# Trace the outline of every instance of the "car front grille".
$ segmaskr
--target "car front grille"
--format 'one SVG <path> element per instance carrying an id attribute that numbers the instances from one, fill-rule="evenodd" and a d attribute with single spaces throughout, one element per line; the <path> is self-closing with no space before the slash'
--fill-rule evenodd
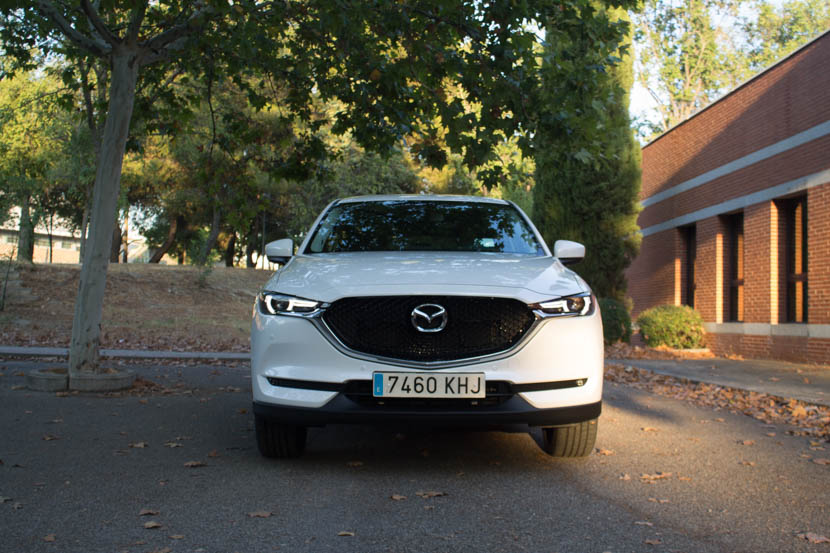
<path id="1" fill-rule="evenodd" d="M 349 349 L 369 355 L 418 362 L 439 362 L 478 357 L 502 352 L 516 345 L 526 334 L 536 318 L 529 307 L 520 301 L 504 298 L 449 296 L 379 296 L 343 298 L 332 303 L 324 313 L 323 319 L 335 336 Z M 446 328 L 438 332 L 420 332 L 412 323 L 412 310 L 425 304 L 441 305 L 447 312 Z"/>

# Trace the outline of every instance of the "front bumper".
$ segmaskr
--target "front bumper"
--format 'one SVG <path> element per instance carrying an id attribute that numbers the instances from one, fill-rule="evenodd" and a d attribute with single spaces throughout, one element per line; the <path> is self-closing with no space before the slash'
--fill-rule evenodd
<path id="1" fill-rule="evenodd" d="M 421 408 L 399 406 L 366 406 L 352 400 L 340 393 L 324 406 L 316 408 L 303 408 L 254 402 L 253 409 L 256 415 L 284 424 L 307 426 L 322 426 L 328 424 L 352 424 L 442 426 L 483 428 L 519 424 L 534 426 L 559 426 L 573 424 L 597 418 L 601 412 L 601 402 L 578 406 L 542 409 L 534 407 L 517 395 L 498 405 L 479 407 L 475 409 Z"/>
<path id="2" fill-rule="evenodd" d="M 421 368 L 398 366 L 348 355 L 334 345 L 308 320 L 295 317 L 265 316 L 255 310 L 252 333 L 252 382 L 254 403 L 303 411 L 329 408 L 336 411 L 330 404 L 338 398 L 339 387 L 350 381 L 371 381 L 373 373 L 388 371 L 483 372 L 487 382 L 498 381 L 509 383 L 522 403 L 515 406 L 520 413 L 529 409 L 552 410 L 597 404 L 601 401 L 603 374 L 603 342 L 601 320 L 598 311 L 589 316 L 544 320 L 528 338 L 506 357 L 480 360 L 462 365 L 443 368 Z M 565 387 L 521 387 L 563 381 L 582 381 L 584 385 Z M 283 385 L 284 380 L 310 382 L 310 386 Z M 387 410 L 375 410 L 373 416 L 384 417 Z"/>

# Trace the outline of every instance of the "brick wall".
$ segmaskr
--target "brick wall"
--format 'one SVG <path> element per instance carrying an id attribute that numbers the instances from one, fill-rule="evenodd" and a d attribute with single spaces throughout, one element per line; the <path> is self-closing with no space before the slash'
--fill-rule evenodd
<path id="1" fill-rule="evenodd" d="M 830 176 L 820 176 L 804 191 L 744 206 L 744 327 L 719 326 L 707 339 L 714 353 L 741 355 L 748 358 L 774 358 L 830 364 L 830 343 L 825 325 L 830 324 Z M 643 151 L 643 199 L 701 175 L 816 126 L 830 122 L 830 32 L 647 145 Z M 811 175 L 823 175 L 830 171 L 830 135 L 821 136 L 643 208 L 638 221 L 642 229 Z M 639 256 L 628 269 L 629 293 L 634 303 L 634 316 L 654 305 L 689 303 L 684 284 L 687 272 L 684 230 L 676 227 L 644 236 Z M 713 211 L 690 225 L 696 229 L 695 306 L 709 324 L 728 321 L 729 244 L 726 212 Z M 807 196 L 807 259 L 808 327 L 776 326 L 786 321 L 787 288 L 785 214 L 792 196 Z M 725 334 L 723 329 L 742 329 L 741 333 Z M 805 328 L 820 336 L 807 338 Z"/>
<path id="2" fill-rule="evenodd" d="M 649 144 L 643 151 L 643 177 L 642 198 L 647 197 L 798 133 L 830 119 L 830 34 L 825 34 L 810 45 L 746 83 L 706 109 Z"/>
<path id="3" fill-rule="evenodd" d="M 807 205 L 808 229 L 808 300 L 809 310 L 808 318 L 811 323 L 824 324 L 830 323 L 830 183 L 813 188 L 808 191 Z M 829 149 L 827 156 L 830 157 Z"/>
<path id="4" fill-rule="evenodd" d="M 627 272 L 628 284 L 628 293 L 634 300 L 634 318 L 641 311 L 651 306 L 663 304 L 673 304 L 675 297 L 675 236 L 680 234 L 676 229 L 667 231 L 644 237 L 640 248 L 652 253 L 646 256 L 640 255 L 635 259 Z"/>

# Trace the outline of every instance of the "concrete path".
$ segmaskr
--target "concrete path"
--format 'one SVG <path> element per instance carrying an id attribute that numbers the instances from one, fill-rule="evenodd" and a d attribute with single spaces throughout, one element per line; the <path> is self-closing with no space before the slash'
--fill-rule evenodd
<path id="1" fill-rule="evenodd" d="M 608 362 L 650 370 L 654 372 L 701 382 L 768 394 L 784 398 L 796 399 L 815 404 L 830 406 L 830 367 L 804 364 L 797 364 L 772 360 L 736 360 L 720 358 L 676 360 L 607 359 Z"/>

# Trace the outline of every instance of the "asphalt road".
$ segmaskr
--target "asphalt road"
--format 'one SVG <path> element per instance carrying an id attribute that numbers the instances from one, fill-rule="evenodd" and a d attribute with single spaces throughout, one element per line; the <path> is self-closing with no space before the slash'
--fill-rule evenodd
<path id="1" fill-rule="evenodd" d="M 307 455 L 295 461 L 269 461 L 257 455 L 246 368 L 144 367 L 140 374 L 177 390 L 181 395 L 133 397 L 57 396 L 19 389 L 30 363 L 5 361 L 0 368 L 0 552 L 267 552 L 276 551 L 343 552 L 740 552 L 830 551 L 830 544 L 812 544 L 797 535 L 809 532 L 830 537 L 830 467 L 812 461 L 830 457 L 830 443 L 815 451 L 807 438 L 786 434 L 787 427 L 768 427 L 748 417 L 710 410 L 620 386 L 606 385 L 605 408 L 599 424 L 598 452 L 585 460 L 556 460 L 544 455 L 528 433 L 407 431 L 338 426 L 310 430 Z M 205 466 L 186 467 L 193 460 Z"/>

